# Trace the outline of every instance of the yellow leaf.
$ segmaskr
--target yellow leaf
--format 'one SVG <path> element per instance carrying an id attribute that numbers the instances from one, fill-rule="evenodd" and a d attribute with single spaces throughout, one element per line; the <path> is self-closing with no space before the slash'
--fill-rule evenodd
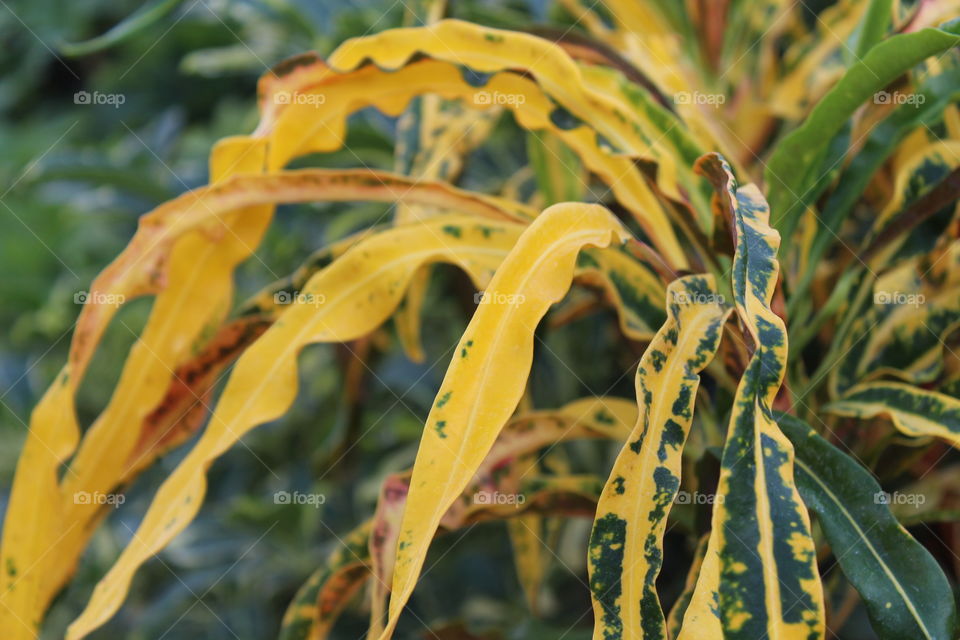
<path id="1" fill-rule="evenodd" d="M 111 570 L 98 584 L 86 609 L 69 628 L 68 638 L 80 639 L 107 620 L 121 604 L 135 570 L 188 525 L 198 511 L 205 491 L 205 472 L 209 465 L 252 427 L 281 416 L 294 400 L 297 387 L 296 354 L 309 343 L 351 340 L 369 333 L 384 321 L 395 308 L 412 274 L 425 263 L 445 260 L 463 267 L 479 286 L 484 284 L 519 236 L 522 225 L 488 222 L 460 216 L 443 216 L 420 224 L 394 228 L 367 238 L 313 277 L 270 329 L 251 346 L 238 361 L 204 434 L 189 454 L 161 486 L 136 534 Z"/>
<path id="2" fill-rule="evenodd" d="M 444 513 L 461 493 L 484 459 L 521 398 L 533 357 L 534 330 L 548 308 L 565 294 L 571 283 L 577 254 L 586 245 L 605 247 L 616 237 L 626 240 L 630 235 L 606 209 L 593 205 L 559 204 L 548 209 L 529 226 L 486 290 L 488 303 L 479 305 L 461 340 L 427 420 L 414 468 L 401 530 L 387 624 L 381 639 L 390 638 L 404 606 L 412 593 L 430 543 Z"/>

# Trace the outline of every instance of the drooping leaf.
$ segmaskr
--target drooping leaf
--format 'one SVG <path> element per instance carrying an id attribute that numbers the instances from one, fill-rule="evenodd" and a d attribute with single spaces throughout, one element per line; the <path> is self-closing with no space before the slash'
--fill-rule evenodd
<path id="1" fill-rule="evenodd" d="M 561 500 L 552 506 L 547 498 L 573 488 L 579 490 L 581 496 L 599 495 L 599 489 L 591 494 L 590 483 L 577 476 L 561 477 L 544 480 L 537 473 L 525 480 L 526 470 L 531 468 L 530 460 L 520 460 L 526 455 L 565 440 L 584 438 L 607 438 L 622 441 L 629 435 L 629 425 L 636 421 L 636 405 L 628 400 L 611 397 L 579 399 L 553 411 L 536 411 L 515 417 L 502 432 L 462 496 L 443 517 L 440 527 L 441 531 L 451 531 L 484 518 L 515 516 L 510 522 L 528 517 L 541 518 L 553 512 L 562 513 L 565 503 Z M 382 484 L 374 519 L 363 527 L 365 537 L 363 550 L 355 544 L 348 544 L 367 570 L 356 579 L 373 578 L 371 597 L 371 631 L 381 628 L 390 581 L 393 574 L 393 557 L 399 535 L 401 519 L 409 490 L 410 475 L 410 471 L 389 475 Z M 332 579 L 329 564 L 312 575 L 291 606 L 287 614 L 292 634 L 289 639 L 309 637 L 313 640 L 324 639 L 344 603 L 325 607 L 339 601 L 347 592 L 341 588 L 319 587 Z M 524 501 L 502 508 L 492 500 L 477 499 L 479 495 L 489 496 L 494 492 L 509 495 L 524 495 Z M 322 588 L 320 599 L 314 596 Z M 331 594 L 323 599 L 323 592 Z"/>
<path id="2" fill-rule="evenodd" d="M 75 500 L 76 491 L 108 493 L 118 482 L 138 435 L 129 425 L 138 425 L 163 397 L 171 373 L 186 357 L 187 349 L 207 325 L 220 326 L 232 299 L 232 271 L 256 246 L 272 216 L 273 206 L 263 205 L 228 212 L 207 226 L 208 233 L 190 233 L 171 246 L 164 264 L 169 280 L 156 297 L 148 323 L 128 358 L 109 405 L 85 435 L 84 444 L 65 476 L 63 487 L 58 482 L 61 466 L 75 449 L 79 437 L 74 396 L 108 321 L 126 298 L 161 289 L 154 264 L 130 274 L 104 272 L 99 278 L 126 280 L 130 288 L 121 293 L 92 286 L 72 337 L 69 360 L 31 415 L 31 426 L 11 492 L 0 560 L 5 567 L 0 602 L 0 628 L 10 629 L 12 638 L 33 637 L 46 606 L 72 572 L 87 539 L 87 522 L 99 512 L 98 505 Z M 264 169 L 265 149 L 259 141 L 231 137 L 219 142 L 210 156 L 211 181 L 218 182 L 240 174 L 258 174 Z"/>
<path id="3" fill-rule="evenodd" d="M 231 174 L 253 162 L 263 164 L 263 146 L 238 139 L 220 143 L 213 174 L 228 176 L 216 184 L 187 193 L 145 215 L 129 245 L 93 283 L 89 295 L 93 303 L 84 306 L 76 331 L 83 351 L 77 357 L 86 359 L 119 305 L 139 295 L 158 292 L 153 318 L 125 367 L 116 395 L 138 399 L 134 402 L 112 402 L 87 433 L 63 481 L 65 519 L 58 547 L 62 555 L 49 571 L 50 596 L 70 574 L 93 529 L 85 524 L 99 512 L 98 505 L 72 500 L 77 492 L 108 493 L 130 476 L 129 462 L 142 458 L 135 450 L 142 435 L 128 424 L 149 424 L 176 369 L 188 359 L 190 348 L 206 326 L 218 326 L 227 309 L 228 284 L 234 265 L 256 246 L 274 202 L 316 200 L 351 200 L 368 197 L 375 200 L 416 202 L 497 219 L 515 219 L 529 213 L 522 205 L 458 190 L 441 183 L 416 181 L 386 173 L 310 169 L 269 175 Z M 227 240 L 220 259 L 213 256 L 201 279 L 188 277 L 206 264 L 204 255 L 223 235 Z M 164 328 L 175 321 L 183 334 L 171 334 Z M 233 220 L 237 225 L 231 230 L 223 226 Z M 180 399 L 190 403 L 189 395 L 180 394 Z M 204 290 L 217 292 L 217 296 L 207 295 Z"/>
<path id="4" fill-rule="evenodd" d="M 563 50 L 549 41 L 526 34 L 482 27 L 455 20 L 444 20 L 428 27 L 397 29 L 349 40 L 332 53 L 329 59 L 330 67 L 344 71 L 356 70 L 364 61 L 373 60 L 380 68 L 401 69 L 416 52 L 465 66 L 477 74 L 488 74 L 516 68 L 526 69 L 548 95 L 560 103 L 562 109 L 550 113 L 554 123 L 575 118 L 574 127 L 586 122 L 617 149 L 644 157 L 649 147 L 640 131 L 629 125 L 631 114 L 622 112 L 583 87 L 581 71 Z M 646 205 L 637 209 L 631 208 L 656 246 L 673 265 L 684 266 L 686 261 L 676 242 L 674 233 L 660 207 L 656 204 L 645 184 L 635 183 L 630 191 Z M 488 84 L 483 93 L 485 101 L 502 100 L 506 106 L 526 99 L 527 92 L 503 92 Z"/>
<path id="5" fill-rule="evenodd" d="M 527 229 L 488 287 L 489 303 L 479 305 L 458 346 L 427 420 L 414 468 L 399 540 L 388 621 L 381 639 L 389 638 L 414 588 L 429 545 L 444 513 L 463 491 L 519 402 L 533 357 L 534 330 L 551 304 L 559 300 L 569 288 L 578 252 L 586 245 L 604 247 L 618 237 L 625 241 L 629 236 L 617 220 L 606 210 L 599 206 L 562 204 L 549 208 Z"/>
<path id="6" fill-rule="evenodd" d="M 302 291 L 275 322 L 239 359 L 207 428 L 191 452 L 161 486 L 133 541 L 95 589 L 85 612 L 69 627 L 68 638 L 80 639 L 108 619 L 120 605 L 136 569 L 188 525 L 195 516 L 205 493 L 207 467 L 249 429 L 282 415 L 293 402 L 297 390 L 296 355 L 308 343 L 352 340 L 371 331 L 384 321 L 395 308 L 411 275 L 424 264 L 444 260 L 463 267 L 479 287 L 484 284 L 516 241 L 523 226 L 459 216 L 443 216 L 419 224 L 399 227 L 371 236 L 312 277 Z"/>

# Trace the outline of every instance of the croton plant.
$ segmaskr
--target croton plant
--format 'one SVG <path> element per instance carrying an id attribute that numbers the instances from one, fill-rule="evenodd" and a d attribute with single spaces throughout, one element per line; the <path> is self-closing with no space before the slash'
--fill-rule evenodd
<path id="1" fill-rule="evenodd" d="M 407 611 L 434 537 L 485 520 L 505 520 L 520 581 L 534 611 L 549 556 L 538 543 L 553 524 L 573 516 L 593 519 L 582 549 L 596 639 L 816 639 L 836 636 L 859 601 L 879 639 L 956 639 L 955 600 L 957 537 L 934 549 L 911 534 L 960 518 L 935 498 L 954 474 L 931 484 L 925 472 L 960 443 L 960 364 L 955 353 L 960 315 L 960 114 L 959 3 L 951 0 L 844 0 L 816 9 L 783 0 L 559 0 L 564 29 L 519 24 L 507 30 L 444 17 L 449 9 L 436 1 L 412 6 L 410 26 L 350 39 L 327 55 L 304 53 L 263 74 L 256 91 L 261 120 L 253 132 L 219 140 L 209 156 L 209 182 L 144 214 L 126 249 L 93 280 L 73 334 L 68 362 L 35 408 L 15 476 L 3 531 L 0 627 L 4 639 L 36 638 L 53 599 L 69 581 L 109 506 L 84 496 L 115 496 L 159 457 L 189 442 L 189 450 L 159 486 L 137 530 L 66 632 L 70 640 L 87 637 L 118 612 L 138 570 L 189 526 L 203 506 L 209 467 L 251 429 L 285 416 L 298 395 L 298 353 L 313 343 L 352 343 L 377 333 L 371 349 L 389 349 L 394 338 L 411 360 L 422 361 L 421 324 L 434 265 L 448 262 L 468 277 L 445 285 L 444 296 L 475 295 L 461 340 L 442 362 L 446 372 L 426 416 L 414 467 L 387 476 L 376 507 L 317 567 L 288 607 L 279 638 L 335 638 L 337 617 L 347 608 L 369 612 L 369 639 L 389 640 Z M 256 250 L 281 203 L 390 202 L 394 217 L 323 247 L 289 276 L 239 305 L 233 300 L 235 271 Z M 547 333 L 605 308 L 631 366 L 614 359 L 604 365 L 635 378 L 635 397 L 572 397 L 563 406 L 534 406 L 528 393 L 529 375 Z M 109 403 L 83 434 L 76 419 L 75 394 L 119 303 L 152 296 L 150 318 L 125 362 Z M 369 107 L 395 119 L 395 170 L 312 168 L 307 160 L 343 149 L 350 115 Z M 527 131 L 525 169 L 504 175 L 493 190 L 469 190 L 470 155 L 503 128 Z M 692 509 L 704 517 L 688 528 L 685 588 L 668 602 L 658 590 L 666 530 Z M 563 465 L 561 442 L 590 439 L 613 454 L 586 474 Z M 930 498 L 930 509 L 900 507 L 913 494 Z"/>

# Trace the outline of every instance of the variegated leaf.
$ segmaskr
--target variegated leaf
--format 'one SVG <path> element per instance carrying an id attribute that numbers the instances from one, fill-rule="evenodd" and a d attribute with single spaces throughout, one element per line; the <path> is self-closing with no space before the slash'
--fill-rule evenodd
<path id="1" fill-rule="evenodd" d="M 747 330 L 754 351 L 738 386 L 724 448 L 710 539 L 693 597 L 684 617 L 680 640 L 707 638 L 792 640 L 824 638 L 824 603 L 808 514 L 793 481 L 793 448 L 773 419 L 772 407 L 786 370 L 787 336 L 783 321 L 770 309 L 778 274 L 777 251 L 780 238 L 769 222 L 769 208 L 753 184 L 738 188 L 726 165 L 715 155 L 701 161 L 706 171 L 727 173 L 726 190 L 736 227 L 736 253 L 733 266 L 733 293 L 739 318 Z"/>
<path id="2" fill-rule="evenodd" d="M 594 639 L 637 638 L 667 640 L 664 616 L 656 590 L 656 580 L 662 564 L 662 541 L 670 508 L 680 486 L 681 453 L 692 421 L 694 400 L 699 386 L 699 372 L 712 360 L 720 341 L 722 327 L 731 310 L 716 289 L 712 276 L 688 276 L 670 283 L 667 293 L 667 319 L 648 346 L 636 372 L 636 386 L 639 417 L 627 444 L 621 450 L 600 499 L 588 549 L 589 571 L 595 619 Z"/>

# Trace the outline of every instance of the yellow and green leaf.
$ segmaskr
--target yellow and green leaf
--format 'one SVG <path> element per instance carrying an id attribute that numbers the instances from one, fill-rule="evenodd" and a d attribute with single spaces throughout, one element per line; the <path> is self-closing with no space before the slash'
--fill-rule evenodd
<path id="1" fill-rule="evenodd" d="M 729 198 L 736 229 L 736 252 L 733 267 L 733 293 L 738 315 L 752 343 L 753 353 L 737 389 L 724 450 L 708 548 L 691 602 L 685 613 L 679 640 L 706 638 L 738 638 L 807 639 L 824 637 L 824 611 L 823 596 L 808 515 L 794 483 L 793 448 L 774 420 L 772 407 L 785 373 L 787 357 L 787 336 L 784 323 L 770 308 L 777 280 L 779 236 L 769 223 L 769 208 L 754 185 L 738 186 L 719 156 L 708 156 L 702 161 L 705 171 L 727 173 L 725 197 Z"/>
<path id="2" fill-rule="evenodd" d="M 833 414 L 865 419 L 882 415 L 888 417 L 898 430 L 909 436 L 920 437 L 931 436 L 941 438 L 956 446 L 960 446 L 960 401 L 950 396 L 898 382 L 871 382 L 855 386 L 839 399 L 825 406 L 825 410 Z"/>
<path id="3" fill-rule="evenodd" d="M 662 565 L 663 541 L 667 517 L 680 485 L 681 454 L 693 417 L 693 407 L 699 385 L 699 373 L 713 358 L 720 342 L 722 326 L 732 309 L 725 306 L 711 276 L 687 276 L 670 283 L 667 292 L 667 319 L 646 349 L 635 375 L 639 417 L 628 441 L 619 454 L 600 498 L 588 550 L 589 570 L 595 621 L 594 639 L 622 638 L 667 639 L 665 620 L 656 590 L 656 580 Z"/>

